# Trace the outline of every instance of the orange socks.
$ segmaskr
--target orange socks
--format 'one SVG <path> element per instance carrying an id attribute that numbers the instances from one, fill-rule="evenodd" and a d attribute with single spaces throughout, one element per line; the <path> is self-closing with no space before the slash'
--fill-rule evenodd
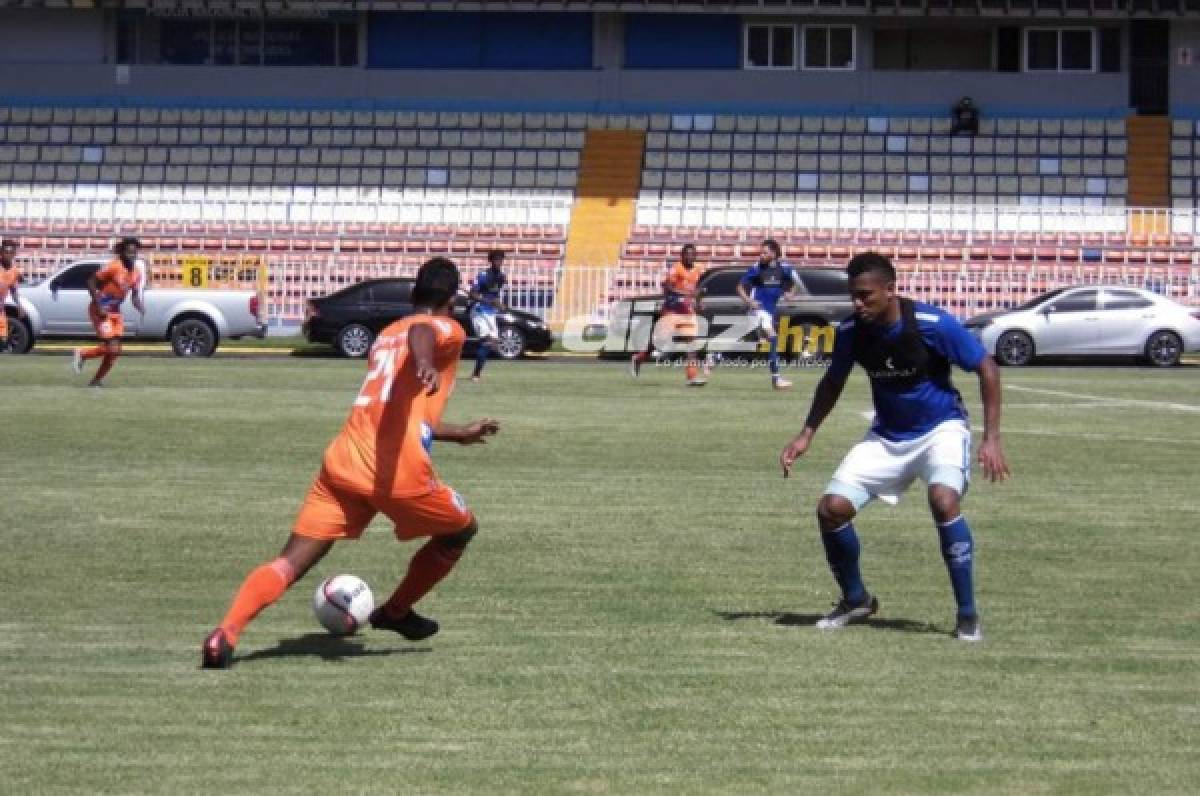
<path id="1" fill-rule="evenodd" d="M 384 607 L 384 611 L 393 618 L 402 618 L 408 614 L 414 604 L 431 591 L 454 567 L 464 552 L 465 547 L 451 547 L 435 539 L 431 539 L 412 558 L 406 575 Z"/>
<path id="2" fill-rule="evenodd" d="M 292 566 L 286 559 L 281 557 L 258 567 L 247 576 L 235 596 L 232 605 L 219 626 L 226 631 L 230 645 L 235 645 L 242 630 L 255 616 L 282 596 L 295 579 L 295 573 Z"/>
<path id="3" fill-rule="evenodd" d="M 694 360 L 689 360 L 686 366 L 686 378 L 690 381 L 695 380 L 699 374 L 699 368 Z"/>
<path id="4" fill-rule="evenodd" d="M 107 349 L 103 346 L 93 346 L 95 347 L 81 350 L 81 358 L 85 361 L 105 356 Z"/>

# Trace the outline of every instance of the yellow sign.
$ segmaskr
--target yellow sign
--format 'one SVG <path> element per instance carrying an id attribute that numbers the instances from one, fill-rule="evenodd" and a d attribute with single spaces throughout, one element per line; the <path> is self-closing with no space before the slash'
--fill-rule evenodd
<path id="1" fill-rule="evenodd" d="M 209 257 L 199 256 L 186 256 L 181 259 L 182 275 L 182 286 L 188 288 L 206 288 L 208 284 L 208 278 L 211 261 Z"/>

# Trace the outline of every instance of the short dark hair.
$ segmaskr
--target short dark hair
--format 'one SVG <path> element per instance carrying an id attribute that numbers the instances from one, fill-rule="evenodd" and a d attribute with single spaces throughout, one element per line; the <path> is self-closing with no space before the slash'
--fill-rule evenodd
<path id="1" fill-rule="evenodd" d="M 694 252 L 698 249 L 694 244 L 690 243 L 686 243 L 681 247 L 680 251 L 681 253 L 690 250 Z"/>
<path id="2" fill-rule="evenodd" d="M 121 251 L 126 247 L 131 245 L 141 248 L 141 242 L 137 237 L 131 236 L 127 236 L 119 239 L 114 246 L 114 251 Z"/>
<path id="3" fill-rule="evenodd" d="M 0 248 L 9 248 L 7 247 L 17 248 L 18 244 L 16 240 L 11 238 L 5 238 L 0 241 Z"/>
<path id="4" fill-rule="evenodd" d="M 782 250 L 780 244 L 775 240 L 771 238 L 763 239 L 762 246 L 765 247 L 770 248 L 776 258 L 783 256 L 782 255 Z"/>
<path id="5" fill-rule="evenodd" d="M 847 274 L 850 280 L 869 272 L 874 272 L 880 275 L 890 282 L 896 282 L 896 272 L 890 260 L 885 256 L 873 251 L 868 251 L 854 256 L 849 262 L 846 269 Z"/>
<path id="6" fill-rule="evenodd" d="M 489 263 L 493 263 L 498 260 L 503 260 L 506 256 L 506 252 L 501 249 L 490 249 L 487 254 L 487 260 Z"/>
<path id="7" fill-rule="evenodd" d="M 442 257 L 434 257 L 424 263 L 418 271 L 412 293 L 412 301 L 414 305 L 434 308 L 442 306 L 454 298 L 458 291 L 460 283 L 460 276 L 457 266 L 449 259 Z"/>

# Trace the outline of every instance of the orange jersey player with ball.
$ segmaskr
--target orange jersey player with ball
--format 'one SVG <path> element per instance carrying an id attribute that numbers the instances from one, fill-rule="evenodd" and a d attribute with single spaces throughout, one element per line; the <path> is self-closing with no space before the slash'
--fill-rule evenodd
<path id="1" fill-rule="evenodd" d="M 100 387 L 121 352 L 121 338 L 124 333 L 124 321 L 120 306 L 131 293 L 133 306 L 141 313 L 146 312 L 142 301 L 143 275 L 137 264 L 140 243 L 137 238 L 127 237 L 120 240 L 114 248 L 116 257 L 88 279 L 88 290 L 92 300 L 88 308 L 89 316 L 100 342 L 90 349 L 74 349 L 71 368 L 77 373 L 82 373 L 85 361 L 101 357 L 101 363 L 89 386 Z"/>
<path id="2" fill-rule="evenodd" d="M 401 541 L 430 537 L 411 559 L 407 572 L 388 601 L 369 615 L 371 627 L 393 631 L 414 642 L 436 634 L 439 624 L 416 613 L 412 607 L 450 573 L 479 527 L 459 493 L 439 480 L 428 453 L 432 439 L 468 444 L 483 443 L 500 428 L 495 420 L 487 418 L 464 425 L 443 424 L 441 417 L 454 385 L 465 334 L 451 314 L 461 278 L 455 264 L 444 258 L 433 258 L 420 267 L 412 293 L 414 313 L 386 327 L 372 347 L 369 370 L 344 427 L 327 448 L 321 468 L 301 508 L 292 531 L 279 556 L 253 570 L 244 580 L 224 618 L 202 644 L 202 665 L 206 668 L 229 668 L 240 633 L 259 612 L 279 599 L 287 589 L 327 554 L 336 540 L 357 539 L 374 517 L 381 513 L 394 523 L 394 533 Z"/>

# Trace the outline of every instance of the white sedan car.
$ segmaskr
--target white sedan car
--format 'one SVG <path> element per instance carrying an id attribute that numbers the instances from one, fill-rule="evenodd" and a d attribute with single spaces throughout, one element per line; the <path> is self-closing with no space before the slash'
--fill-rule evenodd
<path id="1" fill-rule="evenodd" d="M 969 319 L 965 325 L 1000 363 L 1008 365 L 1026 365 L 1037 356 L 1141 356 L 1154 365 L 1170 366 L 1178 363 L 1182 353 L 1200 351 L 1200 309 L 1190 308 L 1150 291 L 1120 286 L 1093 285 L 1058 289 L 1041 295 L 1014 309 L 984 314 Z"/>

